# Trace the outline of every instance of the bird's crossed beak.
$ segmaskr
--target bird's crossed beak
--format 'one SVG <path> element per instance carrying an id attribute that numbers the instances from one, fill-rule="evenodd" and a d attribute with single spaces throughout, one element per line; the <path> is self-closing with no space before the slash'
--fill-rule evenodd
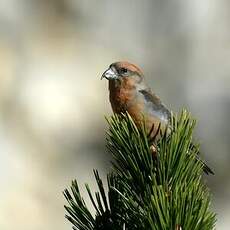
<path id="1" fill-rule="evenodd" d="M 102 74 L 101 79 L 106 78 L 108 80 L 114 80 L 118 79 L 118 74 L 116 72 L 116 70 L 115 70 L 111 67 L 109 68 Z"/>

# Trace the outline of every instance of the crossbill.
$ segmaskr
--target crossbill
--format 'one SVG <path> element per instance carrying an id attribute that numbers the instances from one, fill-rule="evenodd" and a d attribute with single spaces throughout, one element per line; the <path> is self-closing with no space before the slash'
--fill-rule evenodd
<path id="1" fill-rule="evenodd" d="M 150 136 L 155 139 L 158 139 L 161 133 L 165 131 L 166 127 L 170 127 L 171 117 L 171 112 L 167 108 L 161 101 L 159 97 L 152 92 L 151 88 L 149 88 L 145 82 L 144 75 L 141 69 L 135 65 L 128 62 L 116 62 L 111 64 L 107 70 L 102 74 L 102 78 L 106 78 L 109 82 L 110 101 L 112 108 L 113 112 L 118 114 L 128 112 L 132 118 L 138 128 L 140 128 L 144 120 L 146 129 Z M 202 161 L 204 171 L 208 174 L 214 172 Z M 201 161 L 198 156 L 197 155 L 197 159 Z"/>

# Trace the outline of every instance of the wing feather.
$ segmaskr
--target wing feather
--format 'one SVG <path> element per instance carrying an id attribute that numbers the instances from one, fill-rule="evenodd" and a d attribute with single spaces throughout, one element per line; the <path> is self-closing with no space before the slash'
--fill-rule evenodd
<path id="1" fill-rule="evenodd" d="M 171 118 L 171 113 L 161 101 L 159 97 L 154 94 L 150 89 L 147 89 L 143 90 L 139 90 L 140 93 L 144 96 L 145 104 L 147 112 L 151 114 L 156 117 L 162 122 L 162 121 L 166 123 L 170 122 Z"/>

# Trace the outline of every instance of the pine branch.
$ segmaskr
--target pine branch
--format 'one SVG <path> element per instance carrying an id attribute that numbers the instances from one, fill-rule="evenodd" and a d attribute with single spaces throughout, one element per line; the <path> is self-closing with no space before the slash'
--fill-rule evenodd
<path id="1" fill-rule="evenodd" d="M 80 194 L 76 181 L 73 182 L 71 189 L 73 196 L 66 190 L 64 194 L 70 205 L 66 209 L 69 214 L 67 217 L 77 229 L 122 229 L 155 230 L 182 229 L 207 230 L 214 229 L 215 221 L 215 215 L 210 209 L 210 197 L 208 189 L 201 179 L 203 165 L 202 162 L 197 160 L 198 146 L 192 144 L 192 133 L 195 125 L 195 121 L 190 116 L 187 112 L 183 111 L 178 119 L 176 116 L 172 122 L 173 131 L 169 136 L 167 131 L 163 134 L 159 142 L 155 143 L 156 153 L 151 152 L 152 144 L 148 137 L 144 123 L 141 130 L 138 130 L 129 114 L 115 115 L 108 119 L 109 126 L 109 130 L 107 134 L 107 146 L 113 157 L 113 174 L 108 175 L 108 201 L 106 197 L 102 182 L 96 170 L 94 173 L 100 191 L 95 194 L 96 200 L 93 197 L 88 186 L 86 186 L 87 190 L 96 212 L 96 217 L 92 216 L 86 206 Z"/>
<path id="2" fill-rule="evenodd" d="M 99 192 L 95 192 L 94 197 L 87 183 L 85 186 L 87 191 L 94 208 L 96 212 L 96 216 L 94 217 L 91 215 L 89 210 L 86 206 L 84 201 L 80 193 L 76 179 L 73 181 L 71 187 L 71 194 L 67 189 L 64 191 L 64 195 L 68 202 L 69 206 L 64 206 L 68 214 L 66 217 L 73 225 L 74 229 L 85 230 L 104 230 L 109 229 L 113 230 L 124 229 L 125 218 L 122 200 L 121 195 L 117 192 L 118 190 L 122 191 L 120 184 L 117 178 L 114 174 L 109 174 L 107 178 L 108 187 L 108 191 L 107 196 L 101 179 L 100 178 L 97 170 L 94 170 L 94 175 L 98 186 Z"/>

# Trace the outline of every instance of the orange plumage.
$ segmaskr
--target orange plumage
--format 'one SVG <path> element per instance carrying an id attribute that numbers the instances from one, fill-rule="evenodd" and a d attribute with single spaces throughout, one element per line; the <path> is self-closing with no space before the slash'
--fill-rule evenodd
<path id="1" fill-rule="evenodd" d="M 102 78 L 105 78 L 109 80 L 110 102 L 114 113 L 123 113 L 127 111 L 130 115 L 139 129 L 143 122 L 145 122 L 145 125 L 151 137 L 154 137 L 156 141 L 160 136 L 158 132 L 158 127 L 164 133 L 166 126 L 170 126 L 171 118 L 171 113 L 165 106 L 161 101 L 159 97 L 157 97 L 145 83 L 144 79 L 144 75 L 140 68 L 135 65 L 128 62 L 116 62 L 111 64 L 107 70 L 103 73 Z M 211 169 L 203 162 L 204 167 L 204 171 L 208 173 L 213 173 Z"/>

